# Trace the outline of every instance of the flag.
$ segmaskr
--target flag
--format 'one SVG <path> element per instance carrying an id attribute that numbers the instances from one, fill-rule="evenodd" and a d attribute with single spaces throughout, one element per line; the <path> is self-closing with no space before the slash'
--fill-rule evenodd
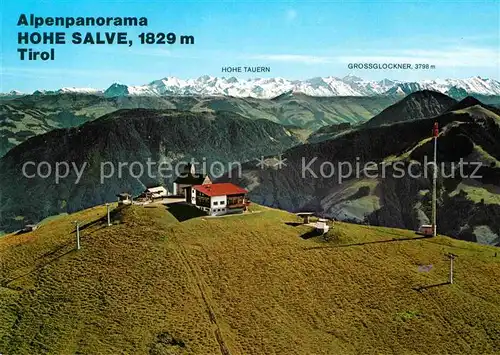
<path id="1" fill-rule="evenodd" d="M 435 122 L 434 124 L 433 135 L 434 137 L 438 137 L 439 133 L 439 131 L 438 122 Z"/>

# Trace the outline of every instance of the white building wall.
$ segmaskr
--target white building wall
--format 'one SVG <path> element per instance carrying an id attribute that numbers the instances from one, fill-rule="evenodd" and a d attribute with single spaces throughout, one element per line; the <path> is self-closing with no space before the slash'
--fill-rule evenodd
<path id="1" fill-rule="evenodd" d="M 191 186 L 191 204 L 196 205 L 196 195 L 197 191 L 193 188 Z"/>
<path id="2" fill-rule="evenodd" d="M 226 202 L 227 204 L 227 197 L 226 195 L 222 195 L 220 196 L 215 196 L 211 197 L 210 202 L 211 209 L 209 214 L 212 215 L 222 215 L 227 213 Z"/>

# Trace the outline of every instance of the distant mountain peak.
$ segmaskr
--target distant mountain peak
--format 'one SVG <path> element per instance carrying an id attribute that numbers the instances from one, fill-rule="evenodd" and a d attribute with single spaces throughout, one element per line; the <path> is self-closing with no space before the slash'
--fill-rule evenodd
<path id="1" fill-rule="evenodd" d="M 353 83 L 358 82 L 362 82 L 363 80 L 363 79 L 354 75 L 350 74 L 349 74 L 341 79 L 345 82 L 349 82 Z"/>
<path id="2" fill-rule="evenodd" d="M 399 122 L 415 120 L 436 116 L 445 112 L 450 107 L 454 105 L 457 101 L 450 97 L 442 93 L 430 90 L 422 90 L 410 94 L 394 104 L 388 107 L 365 123 L 365 127 L 372 127 Z"/>
<path id="3" fill-rule="evenodd" d="M 129 94 L 128 86 L 123 84 L 118 83 L 114 82 L 109 88 L 104 91 L 104 96 L 107 97 L 125 96 Z"/>
<path id="4" fill-rule="evenodd" d="M 229 78 L 228 77 L 227 82 L 232 84 L 233 83 L 237 83 L 238 81 L 239 80 L 235 77 L 233 76 Z"/>
<path id="5" fill-rule="evenodd" d="M 459 104 L 465 104 L 471 106 L 479 104 L 481 104 L 481 102 L 477 99 L 471 96 L 467 96 L 467 97 L 460 101 Z"/>
<path id="6" fill-rule="evenodd" d="M 283 93 L 271 99 L 273 100 L 277 100 L 289 97 L 292 97 L 293 95 L 293 90 L 289 90 L 289 91 Z"/>
<path id="7" fill-rule="evenodd" d="M 457 103 L 451 107 L 450 107 L 448 111 L 455 111 L 465 109 L 472 106 L 479 105 L 483 106 L 482 102 L 475 98 L 471 96 L 467 96 L 467 97 Z"/>
<path id="8" fill-rule="evenodd" d="M 90 88 L 68 87 L 65 87 L 58 90 L 57 89 L 57 93 L 72 93 L 91 94 L 98 94 L 102 93 L 102 90 L 98 89 Z"/>
<path id="9" fill-rule="evenodd" d="M 0 96 L 4 97 L 7 96 L 21 96 L 25 95 L 24 93 L 18 90 L 13 89 L 13 90 L 4 93 L 0 93 Z"/>
<path id="10" fill-rule="evenodd" d="M 410 98 L 432 97 L 443 98 L 448 98 L 449 100 L 449 96 L 441 92 L 433 90 L 424 89 L 422 90 L 411 93 L 406 97 L 402 100 L 412 99 Z"/>

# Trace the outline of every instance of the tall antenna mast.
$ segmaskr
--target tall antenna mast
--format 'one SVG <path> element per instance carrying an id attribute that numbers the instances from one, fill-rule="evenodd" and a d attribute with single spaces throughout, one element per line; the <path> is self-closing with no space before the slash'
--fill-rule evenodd
<path id="1" fill-rule="evenodd" d="M 435 122 L 433 131 L 434 143 L 434 156 L 433 177 L 433 181 L 432 204 L 432 230 L 434 238 L 437 234 L 437 210 L 436 212 L 437 204 L 437 140 L 439 133 L 439 129 L 438 122 Z"/>

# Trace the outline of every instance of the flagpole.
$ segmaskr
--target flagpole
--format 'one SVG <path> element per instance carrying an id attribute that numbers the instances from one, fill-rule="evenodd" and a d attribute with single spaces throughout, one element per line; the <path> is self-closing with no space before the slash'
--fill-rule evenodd
<path id="1" fill-rule="evenodd" d="M 434 137 L 434 156 L 433 179 L 433 184 L 432 207 L 432 228 L 434 238 L 437 234 L 437 210 L 436 212 L 437 204 L 437 140 L 439 132 L 438 124 L 437 121 L 434 125 L 433 135 Z"/>

